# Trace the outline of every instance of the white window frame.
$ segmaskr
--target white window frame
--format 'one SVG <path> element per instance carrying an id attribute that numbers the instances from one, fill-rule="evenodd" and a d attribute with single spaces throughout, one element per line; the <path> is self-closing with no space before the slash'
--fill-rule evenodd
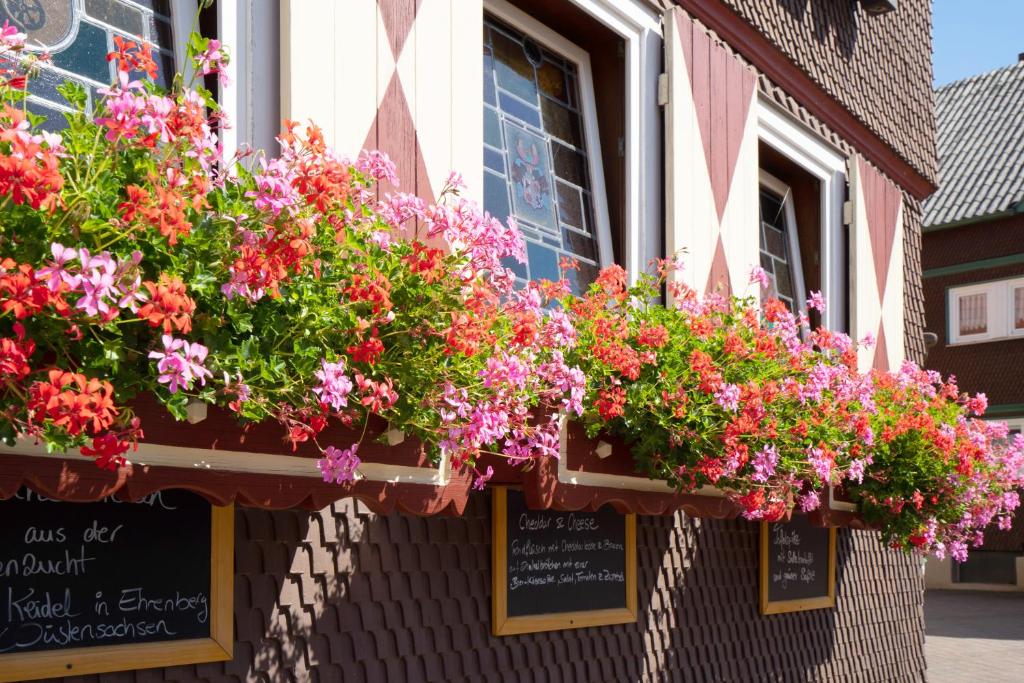
<path id="1" fill-rule="evenodd" d="M 597 240 L 598 254 L 598 266 L 602 268 L 613 263 L 613 248 L 597 116 L 597 109 L 589 53 L 563 36 L 504 0 L 484 0 L 485 11 L 524 33 L 530 39 L 574 63 L 577 68 L 577 82 L 580 93 L 580 109 L 583 121 L 584 146 L 586 151 L 593 210 L 596 226 L 587 226 Z M 556 201 L 556 189 L 552 178 L 552 202 Z M 483 115 L 483 103 L 481 103 L 481 115 Z"/>
<path id="2" fill-rule="evenodd" d="M 1009 431 L 1016 430 L 1022 434 L 1024 434 L 1024 416 L 1019 416 L 992 421 L 1001 421 L 1006 423 Z"/>
<path id="3" fill-rule="evenodd" d="M 275 155 L 278 149 L 276 138 L 281 129 L 281 92 L 280 88 L 281 60 L 281 8 L 279 2 L 254 2 L 250 0 L 219 0 L 217 4 L 218 20 L 218 39 L 229 48 L 231 59 L 225 71 L 230 83 L 227 87 L 219 87 L 218 100 L 222 109 L 228 116 L 232 125 L 220 131 L 224 158 L 229 161 L 243 145 Z M 191 3 L 195 7 L 195 0 L 172 0 L 176 3 Z"/>
<path id="4" fill-rule="evenodd" d="M 636 281 L 652 259 L 663 256 L 664 242 L 662 183 L 662 160 L 660 154 L 650 152 L 661 149 L 662 139 L 660 108 L 658 104 L 658 77 L 662 69 L 663 44 L 660 12 L 648 2 L 641 0 L 570 0 L 577 6 L 623 39 L 625 50 L 624 137 L 620 151 L 625 161 L 624 213 L 622 266 L 626 269 L 631 282 Z M 509 5 L 502 0 L 483 0 L 484 10 L 502 16 L 496 5 Z"/>
<path id="5" fill-rule="evenodd" d="M 1014 278 L 967 284 L 947 288 L 946 302 L 947 334 L 948 345 L 960 345 L 1024 337 L 1024 329 L 1015 329 L 1014 302 L 1014 288 L 1024 287 L 1024 278 Z M 985 333 L 963 335 L 959 333 L 959 301 L 961 297 L 980 293 L 986 293 L 987 329 Z"/>
<path id="6" fill-rule="evenodd" d="M 1024 288 L 1024 278 L 1020 278 L 1007 281 L 1006 303 L 1007 313 L 1007 326 L 1008 336 L 1013 337 L 1017 337 L 1024 336 L 1024 328 L 1020 329 L 1016 329 L 1015 302 L 1015 294 L 1014 290 L 1017 288 Z"/>
<path id="7" fill-rule="evenodd" d="M 787 258 L 794 289 L 794 304 L 799 312 L 806 310 L 806 293 L 803 271 L 793 197 L 791 189 L 787 184 L 763 169 L 759 169 L 759 176 L 760 186 L 766 188 L 781 198 L 786 226 L 786 235 L 788 252 Z M 759 218 L 760 216 L 760 196 L 759 198 Z M 761 226 L 759 225 L 759 240 Z"/>
<path id="8" fill-rule="evenodd" d="M 846 331 L 847 267 L 843 229 L 843 204 L 845 200 L 847 159 L 845 155 L 762 95 L 757 95 L 758 138 L 820 181 L 820 209 L 821 291 L 828 304 L 822 322 L 824 327 L 837 331 Z"/>

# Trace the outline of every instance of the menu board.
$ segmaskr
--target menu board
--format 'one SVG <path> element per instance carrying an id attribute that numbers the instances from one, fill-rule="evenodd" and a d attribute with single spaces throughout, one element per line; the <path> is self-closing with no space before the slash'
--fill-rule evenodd
<path id="1" fill-rule="evenodd" d="M 521 491 L 496 487 L 494 493 L 493 577 L 494 633 L 500 635 L 630 622 L 636 619 L 636 580 L 635 515 L 620 515 L 608 505 L 595 512 L 564 512 L 528 509 Z"/>
<path id="2" fill-rule="evenodd" d="M 761 523 L 761 614 L 768 614 L 834 607 L 835 597 L 836 530 L 812 525 L 806 515 L 795 514 L 789 522 Z"/>
<path id="3" fill-rule="evenodd" d="M 13 498 L 0 502 L 0 681 L 17 680 L 155 666 L 153 657 L 175 664 L 222 659 L 225 649 L 230 651 L 231 592 L 225 593 L 224 579 L 230 587 L 232 538 L 223 533 L 232 529 L 233 509 L 216 507 L 192 492 L 181 490 L 158 491 L 135 503 L 109 498 L 89 503 L 72 503 L 53 500 L 23 488 Z"/>

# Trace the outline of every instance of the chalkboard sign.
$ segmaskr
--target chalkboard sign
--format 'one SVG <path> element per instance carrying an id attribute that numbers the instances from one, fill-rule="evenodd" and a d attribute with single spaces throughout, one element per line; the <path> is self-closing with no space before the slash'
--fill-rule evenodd
<path id="1" fill-rule="evenodd" d="M 795 514 L 789 522 L 768 523 L 764 521 L 761 526 L 761 614 L 769 614 L 835 607 L 836 530 L 812 526 L 806 515 Z"/>
<path id="2" fill-rule="evenodd" d="M 595 512 L 562 512 L 528 509 L 521 491 L 495 487 L 493 495 L 493 630 L 495 635 L 502 635 L 631 622 L 637 617 L 635 515 L 621 515 L 608 505 Z"/>
<path id="3" fill-rule="evenodd" d="M 196 494 L 181 489 L 156 492 L 138 502 L 124 502 L 111 498 L 87 504 L 55 501 L 25 488 L 0 504 L 0 682 L 229 659 L 231 653 L 233 509 L 215 507 Z"/>

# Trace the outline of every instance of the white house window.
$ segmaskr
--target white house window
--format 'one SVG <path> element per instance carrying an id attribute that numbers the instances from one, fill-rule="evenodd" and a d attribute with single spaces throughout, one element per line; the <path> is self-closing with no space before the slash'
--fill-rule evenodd
<path id="1" fill-rule="evenodd" d="M 988 330 L 987 324 L 988 316 L 987 291 L 973 294 L 968 294 L 958 297 L 958 336 L 966 336 L 986 334 Z"/>
<path id="2" fill-rule="evenodd" d="M 488 13 L 484 22 L 484 208 L 499 218 L 513 217 L 526 243 L 527 263 L 507 262 L 521 280 L 559 279 L 559 262 L 564 256 L 576 260 L 581 268 L 568 273 L 575 291 L 582 291 L 595 279 L 602 263 L 610 262 L 610 236 L 603 191 L 603 177 L 588 55 L 555 33 L 532 26 L 521 27 Z"/>
<path id="3" fill-rule="evenodd" d="M 953 287 L 948 290 L 947 310 L 948 314 L 948 342 L 954 344 L 998 340 L 1024 335 L 1024 277 Z"/>
<path id="4" fill-rule="evenodd" d="M 792 193 L 789 187 L 773 176 L 762 170 L 760 196 L 760 222 L 759 245 L 761 266 L 768 274 L 771 284 L 766 294 L 783 301 L 792 312 L 803 310 L 805 300 L 803 274 Z"/>
<path id="5" fill-rule="evenodd" d="M 805 310 L 807 291 L 820 290 L 828 303 L 824 316 L 811 311 L 813 324 L 841 331 L 846 329 L 847 258 L 843 225 L 843 205 L 845 198 L 847 160 L 844 155 L 767 99 L 759 99 L 757 104 L 761 193 L 759 234 L 761 265 L 772 278 L 775 294 L 792 309 Z"/>

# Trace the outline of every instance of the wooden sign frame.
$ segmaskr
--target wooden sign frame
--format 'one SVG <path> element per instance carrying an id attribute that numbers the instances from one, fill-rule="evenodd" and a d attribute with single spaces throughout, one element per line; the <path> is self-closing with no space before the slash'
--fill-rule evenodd
<path id="1" fill-rule="evenodd" d="M 828 594 L 824 596 L 787 600 L 769 601 L 769 522 L 762 522 L 760 532 L 760 576 L 759 580 L 760 594 L 760 614 L 767 615 L 811 610 L 835 607 L 836 570 L 837 550 L 837 528 L 829 528 L 828 555 Z"/>
<path id="2" fill-rule="evenodd" d="M 234 517 L 234 505 L 223 506 L 211 505 L 211 544 L 210 637 L 134 644 L 130 643 L 91 647 L 81 647 L 6 654 L 0 655 L 0 683 L 5 683 L 50 678 L 231 660 L 233 656 Z"/>
<path id="3" fill-rule="evenodd" d="M 595 610 L 521 616 L 508 616 L 507 513 L 507 495 L 508 487 L 494 486 L 492 490 L 492 634 L 500 636 L 636 622 L 638 615 L 636 536 L 636 514 L 625 514 L 625 607 Z"/>

